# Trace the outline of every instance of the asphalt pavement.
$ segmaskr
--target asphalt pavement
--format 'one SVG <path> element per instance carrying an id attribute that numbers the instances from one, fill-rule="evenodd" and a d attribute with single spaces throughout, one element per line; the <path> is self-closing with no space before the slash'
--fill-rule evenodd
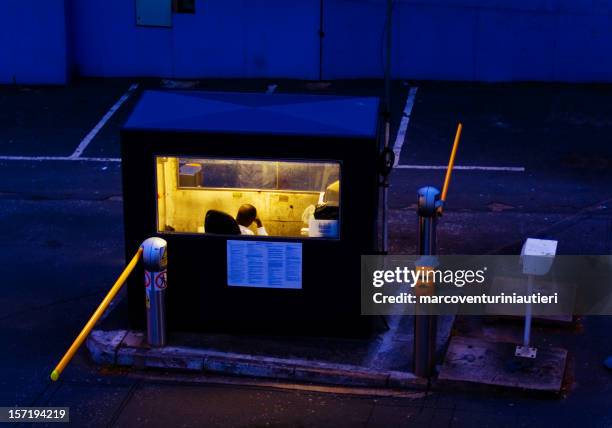
<path id="1" fill-rule="evenodd" d="M 0 406 L 70 406 L 74 426 L 479 426 L 612 426 L 612 373 L 603 367 L 603 358 L 612 354 L 611 317 L 582 318 L 577 329 L 550 339 L 570 350 L 569 382 L 561 397 L 533 397 L 519 392 L 489 391 L 425 391 L 402 397 L 374 396 L 351 390 L 317 391 L 298 385 L 244 385 L 237 381 L 184 382 L 171 378 L 139 376 L 93 365 L 82 349 L 58 383 L 50 383 L 48 374 L 124 265 L 119 131 L 141 89 L 163 85 L 159 80 L 109 80 L 89 79 L 77 81 L 67 87 L 0 87 L 0 214 L 2 255 L 0 309 Z M 608 254 L 612 253 L 612 88 L 607 86 L 551 85 L 486 85 L 396 81 L 393 85 L 391 142 L 402 140 L 401 156 L 390 180 L 390 236 L 392 253 L 414 254 L 416 242 L 415 192 L 422 185 L 441 185 L 457 121 L 463 121 L 464 129 L 455 172 L 445 213 L 439 224 L 439 249 L 444 254 L 516 253 L 526 236 L 558 239 L 561 254 Z M 199 89 L 253 91 L 296 92 L 368 95 L 383 94 L 381 81 L 308 82 L 279 80 L 212 80 L 193 83 Z M 70 157 L 97 124 L 135 82 L 140 86 L 100 127 L 79 157 Z M 417 88 L 405 130 L 400 128 L 411 88 Z"/>

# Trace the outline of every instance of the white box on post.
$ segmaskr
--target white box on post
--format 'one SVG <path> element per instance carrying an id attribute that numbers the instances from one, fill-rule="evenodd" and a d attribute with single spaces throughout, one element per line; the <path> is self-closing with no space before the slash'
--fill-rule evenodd
<path id="1" fill-rule="evenodd" d="M 544 275 L 548 273 L 555 257 L 557 248 L 557 241 L 528 238 L 524 244 L 521 251 L 521 260 L 524 274 L 533 275 Z"/>

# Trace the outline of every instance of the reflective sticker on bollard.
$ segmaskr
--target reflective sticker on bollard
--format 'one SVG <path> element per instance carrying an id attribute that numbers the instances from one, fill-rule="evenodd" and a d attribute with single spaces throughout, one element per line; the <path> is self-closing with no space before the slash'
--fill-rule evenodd
<path id="1" fill-rule="evenodd" d="M 145 288 L 148 290 L 151 284 L 151 279 L 150 272 L 146 271 L 144 272 L 144 276 Z"/>
<path id="2" fill-rule="evenodd" d="M 165 269 L 164 271 L 156 273 L 153 274 L 154 278 L 154 285 L 156 290 L 164 290 L 167 286 L 167 272 Z"/>
<path id="3" fill-rule="evenodd" d="M 150 309 L 150 298 L 149 294 L 151 289 L 151 274 L 150 272 L 145 270 L 144 272 L 145 292 L 146 300 L 145 304 L 147 309 Z"/>

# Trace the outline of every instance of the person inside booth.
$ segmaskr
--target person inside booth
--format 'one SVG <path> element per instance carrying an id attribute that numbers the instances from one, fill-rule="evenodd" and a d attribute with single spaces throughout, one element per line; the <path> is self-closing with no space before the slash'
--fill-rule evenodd
<path id="1" fill-rule="evenodd" d="M 324 160 L 293 160 L 200 158 L 169 156 L 156 156 L 157 178 L 157 228 L 160 233 L 174 233 L 264 236 L 306 238 L 339 238 L 340 210 L 340 162 Z"/>
<path id="2" fill-rule="evenodd" d="M 253 231 L 248 228 L 255 222 L 257 229 L 257 236 L 269 236 L 262 222 L 258 216 L 256 208 L 250 204 L 242 204 L 239 209 L 236 218 L 238 224 L 242 235 L 254 235 Z"/>

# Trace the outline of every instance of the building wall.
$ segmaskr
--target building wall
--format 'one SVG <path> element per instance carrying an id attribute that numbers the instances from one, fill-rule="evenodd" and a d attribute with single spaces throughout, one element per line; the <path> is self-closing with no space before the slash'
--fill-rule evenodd
<path id="1" fill-rule="evenodd" d="M 78 73 L 90 76 L 153 76 L 182 78 L 199 77 L 261 77 L 318 78 L 319 56 L 317 30 L 319 21 L 319 1 L 251 0 L 200 0 L 196 2 L 196 14 L 173 14 L 173 28 L 138 27 L 135 23 L 135 2 L 131 0 L 72 0 L 75 31 L 79 36 L 74 39 L 75 65 Z"/>
<path id="2" fill-rule="evenodd" d="M 196 0 L 196 14 L 174 14 L 172 28 L 140 27 L 136 25 L 136 0 L 5 0 L 0 11 L 0 83 L 64 83 L 71 70 L 83 76 L 200 78 L 209 77 L 257 77 L 319 79 L 383 77 L 386 0 Z M 432 80 L 612 82 L 612 0 L 394 0 L 392 69 L 394 77 Z M 319 35 L 321 28 L 325 34 L 321 41 Z"/>
<path id="3" fill-rule="evenodd" d="M 0 83 L 61 84 L 66 82 L 70 73 L 70 54 L 67 35 L 67 22 L 68 12 L 66 0 L 3 0 L 0 4 Z"/>
<path id="4" fill-rule="evenodd" d="M 399 0 L 394 5 L 392 67 L 394 77 L 439 80 L 500 81 L 565 81 L 569 82 L 612 81 L 612 0 Z M 326 34 L 323 70 L 326 78 L 380 76 L 383 69 L 383 57 L 381 53 L 385 16 L 384 0 L 325 0 L 324 14 Z"/>

